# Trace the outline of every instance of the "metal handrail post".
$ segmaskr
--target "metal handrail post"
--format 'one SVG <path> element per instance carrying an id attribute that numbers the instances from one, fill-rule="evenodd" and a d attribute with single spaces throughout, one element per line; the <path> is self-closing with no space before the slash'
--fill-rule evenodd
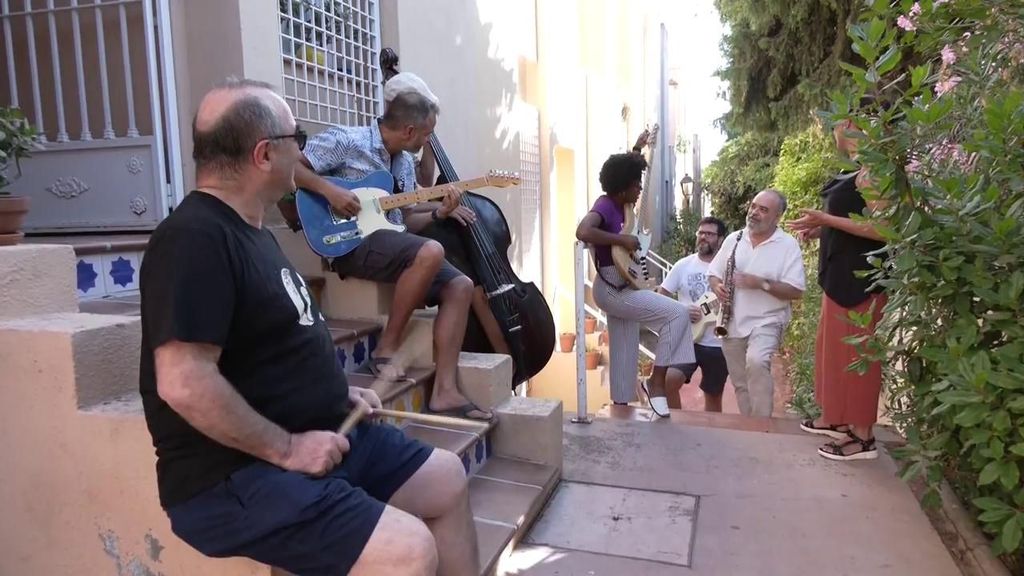
<path id="1" fill-rule="evenodd" d="M 577 414 L 570 420 L 574 423 L 590 423 L 591 420 L 587 412 L 587 376 L 585 364 L 584 307 L 584 291 L 586 270 L 585 265 L 585 244 L 577 240 L 574 244 L 574 264 L 575 272 L 574 309 L 576 342 L 575 346 L 576 358 Z"/>

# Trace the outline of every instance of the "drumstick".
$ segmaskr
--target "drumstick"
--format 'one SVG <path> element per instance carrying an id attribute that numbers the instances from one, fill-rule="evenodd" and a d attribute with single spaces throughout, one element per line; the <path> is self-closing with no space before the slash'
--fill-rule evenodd
<path id="1" fill-rule="evenodd" d="M 427 424 L 433 424 L 478 427 L 480 433 L 485 432 L 489 425 L 486 421 L 454 417 L 436 414 L 400 411 L 380 408 L 382 409 L 374 409 L 374 414 L 396 418 L 401 418 L 421 422 Z"/>
<path id="2" fill-rule="evenodd" d="M 368 413 L 364 404 L 359 404 L 356 409 L 349 413 L 349 414 L 338 429 L 338 434 L 343 435 L 347 435 L 359 422 Z M 391 360 L 390 364 L 396 367 L 400 373 L 404 373 L 407 363 L 408 357 L 412 355 L 404 347 L 400 347 Z M 379 397 L 381 385 L 389 383 L 386 379 L 378 378 L 368 388 L 373 390 Z"/>

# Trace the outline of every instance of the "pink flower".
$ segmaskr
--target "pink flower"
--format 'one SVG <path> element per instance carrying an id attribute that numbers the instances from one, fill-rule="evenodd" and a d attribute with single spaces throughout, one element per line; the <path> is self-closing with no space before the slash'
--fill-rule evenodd
<path id="1" fill-rule="evenodd" d="M 957 59 L 957 55 L 951 46 L 947 44 L 942 48 L 941 53 L 941 57 L 944 65 L 951 65 L 955 63 Z"/>
<path id="2" fill-rule="evenodd" d="M 904 15 L 900 15 L 897 20 L 897 26 L 906 31 L 912 31 L 916 30 L 916 26 L 915 22 L 911 19 Z"/>
<path id="3" fill-rule="evenodd" d="M 916 158 L 914 158 L 906 165 L 905 169 L 908 174 L 916 174 L 920 172 L 922 165 L 920 161 Z"/>
<path id="4" fill-rule="evenodd" d="M 939 97 L 954 89 L 960 82 L 962 78 L 954 75 L 944 80 L 937 82 L 935 86 L 935 92 L 937 97 Z"/>
<path id="5" fill-rule="evenodd" d="M 913 16 L 917 16 L 921 14 L 922 10 L 920 4 L 917 2 L 915 2 L 912 7 L 910 11 L 910 15 Z"/>

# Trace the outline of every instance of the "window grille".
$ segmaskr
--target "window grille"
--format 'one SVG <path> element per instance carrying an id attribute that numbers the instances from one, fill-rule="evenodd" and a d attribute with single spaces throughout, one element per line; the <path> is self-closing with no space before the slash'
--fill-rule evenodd
<path id="1" fill-rule="evenodd" d="M 376 0 L 279 0 L 284 95 L 297 119 L 331 125 L 367 125 L 381 113 L 381 74 L 378 63 L 379 45 L 379 8 Z"/>

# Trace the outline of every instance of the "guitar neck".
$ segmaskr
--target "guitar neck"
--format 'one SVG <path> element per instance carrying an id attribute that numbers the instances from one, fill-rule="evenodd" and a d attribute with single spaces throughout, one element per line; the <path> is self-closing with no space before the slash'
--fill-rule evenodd
<path id="1" fill-rule="evenodd" d="M 403 207 L 408 205 L 444 197 L 450 188 L 454 187 L 461 191 L 465 191 L 488 186 L 488 177 L 482 177 L 469 180 L 455 182 L 437 186 L 422 188 L 409 192 L 395 194 L 379 199 L 380 208 L 385 211 Z"/>

